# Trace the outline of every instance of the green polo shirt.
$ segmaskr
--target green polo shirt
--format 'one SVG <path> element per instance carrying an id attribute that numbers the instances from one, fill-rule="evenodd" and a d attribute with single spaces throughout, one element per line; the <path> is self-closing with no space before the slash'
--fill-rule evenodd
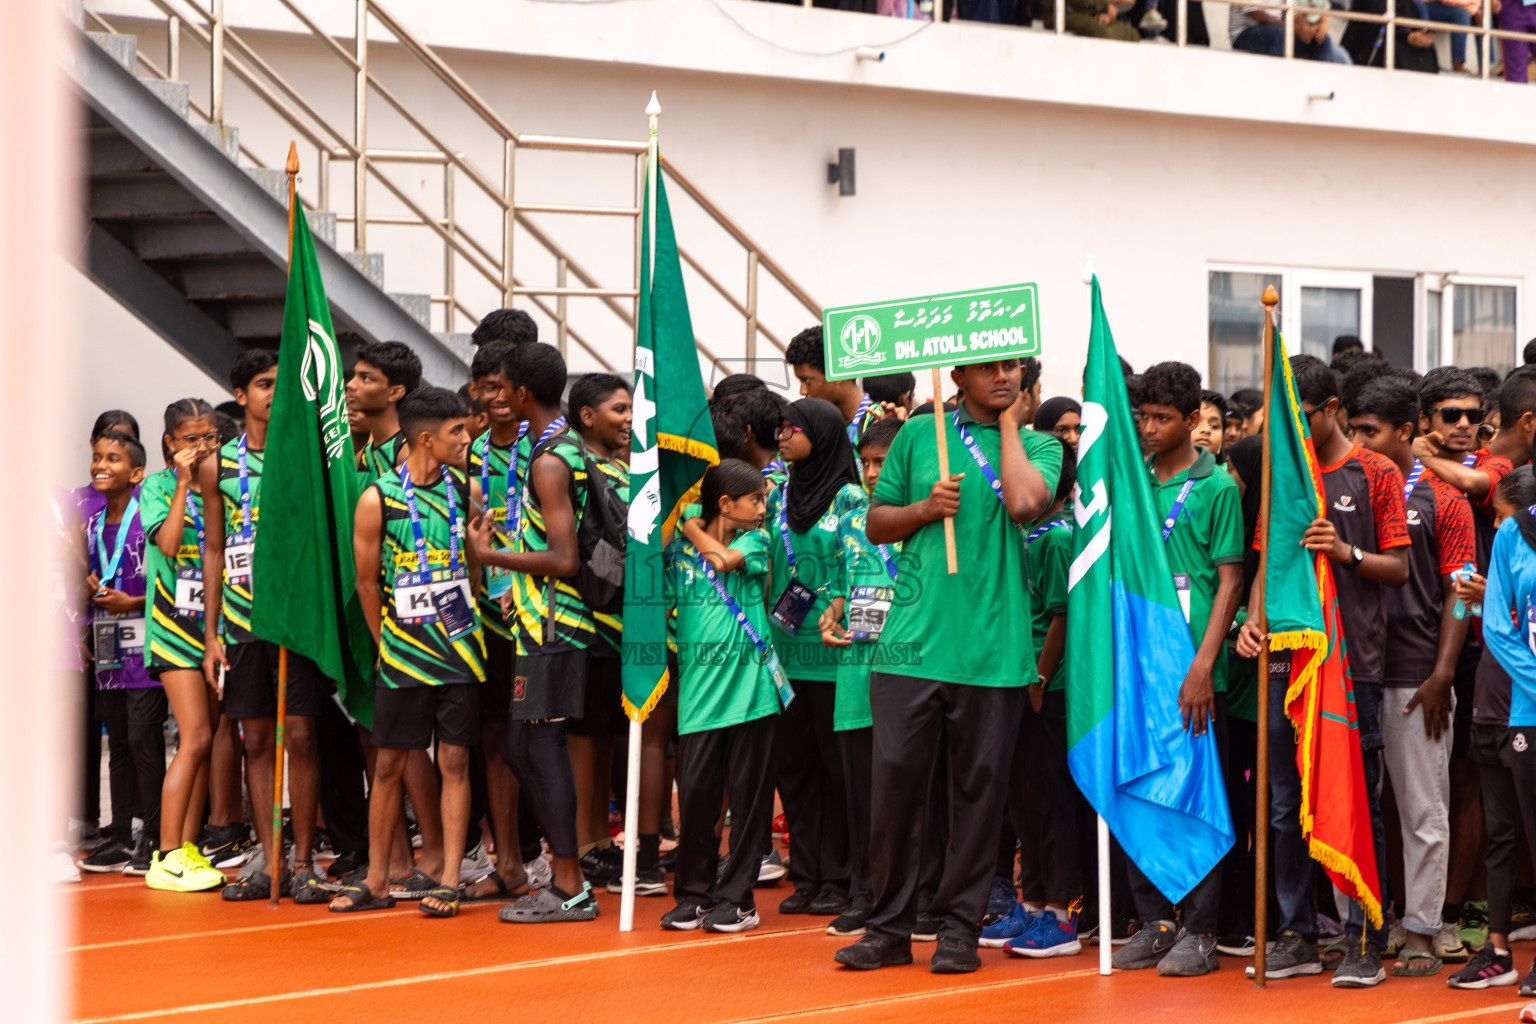
<path id="1" fill-rule="evenodd" d="M 855 586 L 895 587 L 895 583 L 877 547 L 869 543 L 865 534 L 868 508 L 860 507 L 840 517 L 838 528 L 841 582 L 832 589 L 833 596 L 847 597 Z M 838 664 L 833 716 L 833 732 L 871 727 L 872 719 L 869 697 L 869 678 L 874 665 L 873 656 L 877 646 L 873 641 L 854 643 L 851 647 L 836 649 L 842 656 Z M 893 562 L 899 559 L 900 543 L 886 548 Z M 847 625 L 846 609 L 842 624 Z"/>
<path id="2" fill-rule="evenodd" d="M 1148 461 L 1148 471 L 1155 509 L 1164 524 L 1186 480 L 1195 481 L 1165 547 L 1171 571 L 1178 577 L 1188 576 L 1189 622 L 1191 635 L 1197 650 L 1203 640 L 1218 587 L 1218 566 L 1241 563 L 1243 554 L 1241 505 L 1238 487 L 1228 472 L 1217 472 L 1214 457 L 1206 449 L 1199 449 L 1195 464 L 1161 484 Z M 1227 690 L 1227 658 L 1218 655 L 1213 670 L 1214 692 L 1223 693 Z"/>
<path id="3" fill-rule="evenodd" d="M 818 623 L 831 598 L 841 592 L 842 584 L 837 531 L 840 517 L 861 507 L 867 507 L 867 494 L 859 483 L 847 483 L 839 490 L 822 516 L 804 533 L 796 532 L 785 524 L 796 559 L 795 575 L 799 582 L 817 594 L 817 600 L 792 638 L 774 622 L 771 640 L 779 656 L 784 671 L 791 680 L 835 681 L 840 659 L 836 651 L 822 646 Z M 770 610 L 790 580 L 787 555 L 779 525 L 780 509 L 789 483 L 774 490 L 767 503 L 766 529 L 770 537 L 769 552 L 771 557 L 770 578 L 767 601 Z"/>
<path id="4" fill-rule="evenodd" d="M 1042 650 L 1046 635 L 1055 616 L 1067 612 L 1069 572 L 1073 556 L 1073 528 L 1071 511 L 1064 510 L 1052 520 L 1032 524 L 1031 535 L 1037 529 L 1045 529 L 1028 546 L 1029 589 L 1032 609 L 1032 637 L 1037 661 Z M 1067 683 L 1067 660 L 1064 656 L 1047 682 L 1046 690 L 1050 692 L 1064 690 Z"/>
<path id="5" fill-rule="evenodd" d="M 944 427 L 951 473 L 965 473 L 960 485 L 960 507 L 954 519 L 959 573 L 947 573 L 943 521 L 925 524 L 904 542 L 900 558 L 898 595 L 879 641 L 874 671 L 963 684 L 999 687 L 1025 686 L 1035 680 L 1036 654 L 1032 637 L 1020 643 L 1032 615 L 1025 566 L 1025 535 L 1010 518 L 946 416 Z M 925 500 L 940 475 L 934 425 L 927 414 L 910 418 L 892 441 L 871 504 L 905 506 Z M 1020 429 L 1025 455 L 1042 475 L 1047 488 L 1054 492 L 1061 470 L 1061 444 L 1053 435 Z M 996 473 L 1001 463 L 1001 432 L 997 423 L 977 424 L 961 404 L 959 417 Z"/>

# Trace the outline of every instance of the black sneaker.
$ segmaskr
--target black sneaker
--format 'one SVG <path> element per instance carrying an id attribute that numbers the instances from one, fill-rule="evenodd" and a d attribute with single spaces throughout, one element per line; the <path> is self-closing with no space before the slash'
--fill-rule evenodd
<path id="1" fill-rule="evenodd" d="M 1215 935 L 1205 935 L 1183 931 L 1178 940 L 1157 965 L 1157 975 L 1165 977 L 1197 977 L 1206 975 L 1218 970 L 1220 966 L 1215 950 L 1217 940 Z"/>
<path id="2" fill-rule="evenodd" d="M 755 929 L 759 926 L 760 920 L 755 907 L 741 907 L 728 903 L 722 903 L 703 918 L 702 927 L 704 931 L 712 933 L 738 933 Z"/>
<path id="3" fill-rule="evenodd" d="M 934 974 L 966 974 L 975 972 L 981 965 L 975 942 L 952 937 L 940 937 L 937 942 L 937 947 L 931 959 L 930 972 Z"/>
<path id="4" fill-rule="evenodd" d="M 1222 955 L 1235 957 L 1252 958 L 1255 954 L 1256 942 L 1254 936 L 1238 933 L 1230 933 L 1220 937 L 1217 944 L 1217 952 Z"/>
<path id="5" fill-rule="evenodd" d="M 1514 985 L 1520 980 L 1513 964 L 1512 954 L 1507 950 L 1502 952 L 1495 950 L 1492 943 L 1486 943 L 1467 964 L 1448 978 L 1447 983 L 1449 987 L 1464 989 L 1481 989 Z"/>
<path id="6" fill-rule="evenodd" d="M 610 860 L 603 855 L 605 851 L 594 849 L 581 857 L 579 863 L 586 880 L 590 881 L 595 886 L 604 886 L 616 876 Z"/>
<path id="7" fill-rule="evenodd" d="M 1282 979 L 1306 975 L 1316 975 L 1322 973 L 1322 966 L 1316 944 L 1292 930 L 1285 930 L 1271 943 L 1265 959 L 1265 979 Z M 1251 965 L 1245 969 L 1246 977 L 1255 977 L 1255 967 Z M 1355 944 L 1358 948 L 1358 937 Z"/>
<path id="8" fill-rule="evenodd" d="M 663 930 L 686 931 L 696 930 L 701 926 L 710 910 L 692 902 L 680 903 L 662 917 L 660 925 Z"/>
<path id="9" fill-rule="evenodd" d="M 88 855 L 79 862 L 78 866 L 82 871 L 94 873 L 119 873 L 133 860 L 133 850 L 118 840 L 108 839 L 96 845 Z"/>
<path id="10" fill-rule="evenodd" d="M 1367 988 L 1376 986 L 1385 980 L 1386 972 L 1382 965 L 1380 951 L 1368 943 L 1362 951 L 1358 942 L 1350 945 L 1341 963 L 1334 973 L 1332 980 L 1333 987 L 1350 988 Z"/>
<path id="11" fill-rule="evenodd" d="M 341 854 L 327 866 L 325 873 L 331 880 L 338 881 L 360 868 L 366 868 L 368 864 L 368 856 L 366 851 L 351 850 Z"/>
<path id="12" fill-rule="evenodd" d="M 854 970 L 873 970 L 884 967 L 910 965 L 913 961 L 910 945 L 887 937 L 867 934 L 857 942 L 840 949 L 834 954 L 834 958 L 839 964 Z"/>
<path id="13" fill-rule="evenodd" d="M 911 937 L 913 942 L 936 942 L 941 923 L 938 919 L 925 915 L 919 914 L 916 920 Z"/>
<path id="14" fill-rule="evenodd" d="M 812 902 L 808 910 L 809 915 L 838 917 L 848 910 L 850 904 L 846 895 L 834 890 L 823 890 Z"/>
<path id="15" fill-rule="evenodd" d="M 148 874 L 153 862 L 153 855 L 160 850 L 158 837 L 141 836 L 139 843 L 133 852 L 132 859 L 122 869 L 123 874 L 131 876 L 142 877 Z"/>
<path id="16" fill-rule="evenodd" d="M 219 868 L 243 866 L 251 855 L 254 845 L 249 828 L 244 822 L 225 826 L 207 826 L 204 834 L 199 841 L 199 850 L 213 866 Z"/>
<path id="17" fill-rule="evenodd" d="M 808 914 L 812 912 L 811 908 L 817 898 L 817 893 L 809 890 L 796 889 L 794 893 L 781 902 L 778 909 L 780 914 Z"/>
<path id="18" fill-rule="evenodd" d="M 659 864 L 650 869 L 637 871 L 635 891 L 636 895 L 645 897 L 666 896 L 667 890 L 664 873 Z M 606 883 L 606 889 L 611 894 L 621 895 L 623 891 L 622 871 Z"/>
<path id="19" fill-rule="evenodd" d="M 1178 941 L 1178 928 L 1172 921 L 1152 921 L 1142 926 L 1128 942 L 1113 953 L 1112 966 L 1118 970 L 1136 970 L 1156 967 Z"/>
<path id="20" fill-rule="evenodd" d="M 867 912 L 850 909 L 831 922 L 826 929 L 827 934 L 839 937 L 857 937 L 866 934 L 866 926 Z"/>
<path id="21" fill-rule="evenodd" d="M 1518 994 L 1523 997 L 1536 997 L 1536 961 L 1533 961 L 1530 971 L 1521 983 L 1518 990 Z"/>

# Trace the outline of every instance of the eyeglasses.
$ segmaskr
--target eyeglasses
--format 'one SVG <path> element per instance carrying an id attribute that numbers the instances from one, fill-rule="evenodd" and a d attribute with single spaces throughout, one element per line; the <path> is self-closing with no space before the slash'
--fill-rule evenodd
<path id="1" fill-rule="evenodd" d="M 778 434 L 781 439 L 791 436 L 795 433 L 799 432 L 803 432 L 803 428 L 791 424 L 787 424 L 780 427 Z"/>
<path id="2" fill-rule="evenodd" d="M 1430 411 L 1431 416 L 1437 415 L 1443 425 L 1450 426 L 1459 423 L 1464 419 L 1471 425 L 1475 426 L 1483 422 L 1484 416 L 1484 410 L 1480 407 L 1469 408 L 1450 406 L 1440 406 Z"/>
<path id="3" fill-rule="evenodd" d="M 177 438 L 183 445 L 190 446 L 196 445 L 202 443 L 214 443 L 218 441 L 219 436 L 217 431 L 200 435 L 194 434 L 182 435 Z"/>

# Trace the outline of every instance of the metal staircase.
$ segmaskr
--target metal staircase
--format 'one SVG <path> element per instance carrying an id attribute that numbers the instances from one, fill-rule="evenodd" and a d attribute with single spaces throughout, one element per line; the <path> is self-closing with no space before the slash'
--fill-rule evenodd
<path id="1" fill-rule="evenodd" d="M 356 0 L 355 36 L 343 42 L 323 31 L 295 0 L 241 0 L 285 9 L 338 63 L 353 102 L 351 129 L 338 127 L 284 73 L 282 49 L 259 50 L 225 18 L 223 0 L 148 0 L 163 18 L 112 19 L 94 9 L 75 11 L 85 37 L 70 71 L 84 103 L 89 179 L 84 267 L 90 277 L 211 375 L 221 380 L 242 347 L 276 343 L 286 282 L 286 182 L 280 167 L 290 137 L 298 138 L 304 169 L 299 193 L 309 212 L 338 334 L 344 345 L 362 340 L 402 339 L 420 354 L 428 379 L 451 386 L 463 380 L 471 348 L 464 330 L 497 305 L 530 307 L 563 352 L 575 345 L 585 363 L 626 371 L 637 303 L 644 142 L 518 134 L 441 58 L 374 0 Z M 711 375 L 759 368 L 759 341 L 769 341 L 763 367 L 777 363 L 791 332 L 820 318 L 819 305 L 663 155 L 675 222 L 691 226 L 678 232 L 694 317 L 698 349 Z M 513 188 L 529 152 L 586 160 L 606 204 L 531 202 Z M 405 52 L 468 118 L 447 119 L 441 99 L 412 107 L 377 77 L 368 58 L 371 45 Z M 396 177 L 401 166 L 441 187 L 441 201 L 427 202 L 418 183 Z M 405 261 L 389 282 L 410 292 L 385 292 L 384 252 Z M 242 138 L 233 121 L 261 125 L 262 142 Z M 369 129 L 369 106 L 381 102 L 389 123 Z M 207 64 L 182 61 L 187 42 L 207 53 Z M 593 227 L 618 221 L 624 242 Z M 482 171 L 488 153 L 500 163 L 499 174 Z M 339 231 L 353 251 L 336 249 Z M 744 281 L 740 294 L 722 282 Z M 206 107 L 192 98 L 206 88 Z M 719 340 L 739 332 L 739 345 Z M 763 320 L 784 324 L 776 334 Z"/>

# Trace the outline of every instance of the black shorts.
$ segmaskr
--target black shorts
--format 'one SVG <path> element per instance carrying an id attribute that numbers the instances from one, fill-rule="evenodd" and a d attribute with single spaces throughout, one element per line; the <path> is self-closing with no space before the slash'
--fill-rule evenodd
<path id="1" fill-rule="evenodd" d="M 1474 763 L 1483 766 L 1508 770 L 1511 766 L 1511 730 L 1506 726 L 1474 723 L 1470 727 L 1470 738 L 1468 756 Z"/>
<path id="2" fill-rule="evenodd" d="M 658 706 L 676 709 L 679 705 L 678 698 L 681 677 L 680 668 L 676 654 L 669 649 L 667 655 L 668 677 L 668 685 L 658 702 Z"/>
<path id="3" fill-rule="evenodd" d="M 568 722 L 568 731 L 575 735 L 598 738 L 618 736 L 626 732 L 628 720 L 622 708 L 622 661 L 616 657 L 602 657 L 589 653 L 583 715 Z"/>
<path id="4" fill-rule="evenodd" d="M 467 683 L 391 688 L 381 683 L 376 685 L 372 742 L 375 747 L 388 749 L 425 750 L 432 746 L 434 730 L 439 743 L 468 747 L 480 742 L 481 732 L 481 683 Z"/>
<path id="5" fill-rule="evenodd" d="M 585 701 L 588 653 L 585 649 L 570 649 L 552 653 L 542 651 L 536 654 L 520 655 L 516 658 L 510 708 L 510 718 L 523 721 L 579 718 L 586 711 Z"/>
<path id="6" fill-rule="evenodd" d="M 223 710 L 226 716 L 234 720 L 274 717 L 277 712 L 277 683 L 280 646 L 261 640 L 252 640 L 225 647 L 225 656 L 229 662 L 224 681 Z M 286 692 L 286 715 L 300 717 L 318 717 L 322 712 L 324 702 L 330 699 L 332 686 L 312 660 L 290 651 L 288 655 L 288 668 Z"/>
<path id="7" fill-rule="evenodd" d="M 483 722 L 489 724 L 504 724 L 508 719 L 516 657 L 516 643 L 486 631 L 484 635 L 486 654 L 486 677 L 481 697 L 481 717 Z"/>
<path id="8" fill-rule="evenodd" d="M 93 693 L 93 720 L 101 722 L 126 722 L 130 725 L 163 725 L 168 717 L 168 701 L 163 687 L 155 686 L 143 688 L 98 690 Z"/>
<path id="9" fill-rule="evenodd" d="M 1456 700 L 1452 726 L 1452 737 L 1451 758 L 1463 758 L 1469 756 L 1471 749 L 1472 715 L 1474 699 L 1476 662 L 1467 663 L 1468 659 L 1463 659 L 1453 679 L 1453 690 Z"/>

